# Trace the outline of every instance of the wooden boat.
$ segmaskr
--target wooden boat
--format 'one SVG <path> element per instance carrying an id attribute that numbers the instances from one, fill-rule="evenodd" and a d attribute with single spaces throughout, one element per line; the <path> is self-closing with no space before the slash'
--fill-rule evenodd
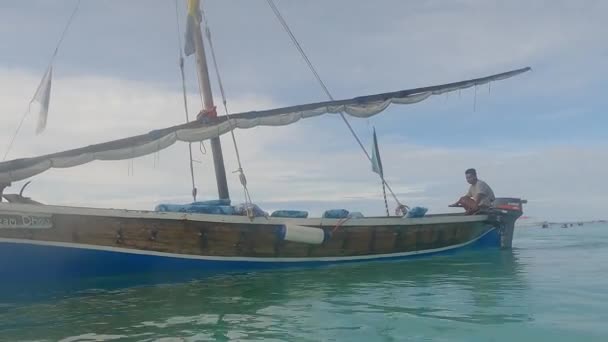
<path id="1" fill-rule="evenodd" d="M 522 214 L 520 199 L 496 199 L 502 208 L 483 215 L 462 215 L 456 214 L 430 215 L 420 218 L 386 217 L 355 218 L 348 220 L 315 218 L 301 219 L 213 215 L 67 207 L 44 205 L 7 203 L 0 204 L 0 273 L 7 279 L 36 276 L 58 277 L 73 276 L 94 276 L 164 270 L 222 269 L 229 270 L 321 265 L 322 264 L 417 257 L 469 248 L 511 248 L 515 220 Z"/>
<path id="2" fill-rule="evenodd" d="M 220 270 L 246 270 L 296 266 L 303 267 L 339 263 L 419 257 L 471 248 L 511 248 L 515 220 L 522 215 L 522 205 L 526 201 L 515 198 L 498 198 L 493 208 L 477 215 L 443 214 L 414 217 L 390 216 L 384 217 L 296 218 L 246 215 L 228 215 L 87 208 L 45 205 L 18 194 L 3 195 L 9 202 L 0 203 L 0 275 L 4 281 L 32 277 L 50 278 L 95 276 L 154 271 L 178 271 L 204 269 Z M 19 159 L 0 163 L 0 193 L 9 184 L 30 178 L 51 168 L 73 167 L 96 160 L 116 160 L 129 159 L 157 152 L 178 141 L 195 142 L 209 139 L 212 143 L 220 199 L 229 199 L 219 137 L 238 128 L 288 125 L 301 119 L 326 114 L 345 114 L 362 118 L 378 114 L 392 104 L 413 104 L 433 96 L 508 78 L 530 70 L 525 68 L 485 77 L 435 86 L 371 95 L 345 100 L 331 101 L 260 111 L 216 116 L 212 100 L 199 19 L 195 19 L 194 44 L 206 106 L 196 121 L 159 130 L 133 137 L 38 157 Z"/>

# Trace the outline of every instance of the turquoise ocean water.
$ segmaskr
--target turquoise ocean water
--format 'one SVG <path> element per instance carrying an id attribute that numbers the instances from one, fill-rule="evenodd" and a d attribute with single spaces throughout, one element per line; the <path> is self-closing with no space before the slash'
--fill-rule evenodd
<path id="1" fill-rule="evenodd" d="M 7 341 L 229 341 L 531 341 L 608 341 L 608 226 L 587 225 L 582 227 L 545 229 L 523 228 L 516 231 L 513 250 L 475 252 L 407 261 L 350 265 L 308 270 L 272 271 L 207 277 L 185 282 L 125 288 L 99 288 L 93 281 L 88 288 L 31 299 L 6 297 L 0 300 L 0 341 Z"/>

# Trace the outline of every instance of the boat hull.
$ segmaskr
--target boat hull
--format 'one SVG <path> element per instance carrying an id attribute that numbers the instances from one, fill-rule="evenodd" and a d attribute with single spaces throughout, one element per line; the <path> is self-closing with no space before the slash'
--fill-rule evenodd
<path id="1" fill-rule="evenodd" d="M 210 271 L 208 272 L 271 269 L 293 267 L 316 267 L 330 264 L 394 260 L 416 258 L 453 253 L 466 249 L 498 248 L 500 243 L 500 235 L 497 229 L 491 227 L 486 233 L 473 240 L 464 243 L 440 248 L 398 253 L 344 257 L 314 258 L 254 258 L 193 256 L 132 250 L 120 248 L 103 248 L 92 246 L 45 242 L 41 243 L 33 243 L 29 241 L 10 239 L 0 239 L 0 273 L 4 279 L 65 278 L 91 277 L 141 273 L 158 273 L 190 271 Z"/>
<path id="2" fill-rule="evenodd" d="M 439 215 L 415 219 L 391 218 L 364 218 L 348 220 L 322 219 L 292 219 L 229 217 L 218 215 L 174 214 L 26 205 L 0 205 L 0 277 L 13 280 L 39 278 L 54 279 L 92 277 L 155 272 L 162 273 L 197 271 L 219 272 L 292 267 L 312 267 L 333 264 L 414 258 L 455 252 L 469 248 L 499 248 L 505 245 L 505 229 L 496 219 L 487 216 Z M 285 240 L 284 228 L 290 225 L 320 230 L 328 237 L 322 243 L 312 244 Z"/>

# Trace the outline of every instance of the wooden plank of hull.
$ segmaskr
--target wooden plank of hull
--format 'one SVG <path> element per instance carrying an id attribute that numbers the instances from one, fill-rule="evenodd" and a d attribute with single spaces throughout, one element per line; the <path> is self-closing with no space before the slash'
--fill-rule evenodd
<path id="1" fill-rule="evenodd" d="M 150 251 L 199 256 L 250 257 L 274 258 L 279 257 L 290 257 L 294 258 L 317 257 L 355 256 L 398 253 L 435 249 L 465 243 L 479 236 L 489 229 L 487 224 L 482 221 L 411 225 L 358 226 L 350 225 L 341 226 L 327 225 L 319 227 L 331 233 L 329 240 L 320 245 L 314 245 L 280 240 L 278 232 L 282 225 L 273 224 L 258 224 L 210 222 L 168 219 L 157 219 L 61 214 L 52 215 L 53 227 L 48 229 L 11 228 L 0 230 L 0 238 L 7 238 L 82 244 L 96 246 L 117 247 L 135 250 Z"/>

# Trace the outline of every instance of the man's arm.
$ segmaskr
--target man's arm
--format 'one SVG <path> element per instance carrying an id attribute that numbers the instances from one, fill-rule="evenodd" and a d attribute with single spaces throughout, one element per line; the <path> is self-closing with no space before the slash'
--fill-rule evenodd
<path id="1" fill-rule="evenodd" d="M 477 192 L 473 198 L 477 204 L 478 206 L 482 200 L 488 196 L 489 196 L 490 190 L 489 192 L 489 187 L 484 183 L 480 183 L 478 187 L 478 191 Z"/>
<path id="2" fill-rule="evenodd" d="M 473 186 L 470 186 L 467 192 L 464 196 L 465 197 L 472 197 L 470 198 L 474 197 L 472 191 Z"/>

